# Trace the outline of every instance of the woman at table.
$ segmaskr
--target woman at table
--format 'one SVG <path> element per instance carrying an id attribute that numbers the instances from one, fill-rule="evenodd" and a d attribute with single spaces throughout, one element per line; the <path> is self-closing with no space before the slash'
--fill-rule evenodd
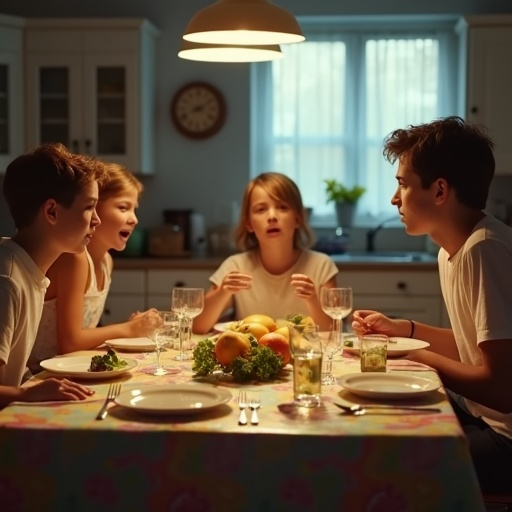
<path id="1" fill-rule="evenodd" d="M 435 368 L 449 392 L 452 405 L 468 438 L 471 454 L 482 490 L 487 493 L 510 493 L 512 485 L 512 271 L 512 229 L 483 211 L 494 172 L 493 143 L 481 129 L 454 116 L 423 125 L 396 130 L 387 139 L 383 153 L 392 162 L 398 160 L 397 180 L 398 187 L 391 201 L 397 208 L 408 233 L 414 235 L 428 234 L 440 248 L 438 256 L 441 287 L 451 324 L 450 330 L 402 319 L 391 319 L 373 310 L 355 311 L 352 326 L 357 333 L 368 331 L 421 339 L 430 343 L 429 349 L 412 353 L 409 358 Z"/>
<path id="2" fill-rule="evenodd" d="M 310 250 L 313 240 L 313 235 L 305 219 L 301 194 L 296 184 L 284 174 L 270 172 L 261 174 L 249 183 L 244 194 L 240 218 L 235 231 L 236 246 L 244 252 L 229 256 L 210 278 L 212 286 L 206 293 L 203 312 L 194 319 L 193 332 L 207 333 L 227 309 L 234 308 L 235 318 L 241 319 L 252 314 L 265 314 L 274 318 L 286 318 L 289 314 L 302 313 L 311 316 L 323 331 L 329 329 L 332 320 L 321 308 L 319 297 L 320 286 L 336 287 L 337 267 L 327 255 Z"/>
<path id="3" fill-rule="evenodd" d="M 138 222 L 136 212 L 143 186 L 134 175 L 122 166 L 114 163 L 106 163 L 105 167 L 107 179 L 99 186 L 99 199 L 96 209 L 102 224 L 98 225 L 86 250 L 79 254 L 63 253 L 48 270 L 47 275 L 51 283 L 46 292 L 43 313 L 39 326 L 36 340 L 28 362 L 29 369 L 33 372 L 40 371 L 39 363 L 43 360 L 57 355 L 96 347 L 109 339 L 147 336 L 147 319 L 152 312 L 136 313 L 131 320 L 119 324 L 97 327 L 104 308 L 106 298 L 110 287 L 113 261 L 108 251 L 112 249 L 122 251 Z"/>

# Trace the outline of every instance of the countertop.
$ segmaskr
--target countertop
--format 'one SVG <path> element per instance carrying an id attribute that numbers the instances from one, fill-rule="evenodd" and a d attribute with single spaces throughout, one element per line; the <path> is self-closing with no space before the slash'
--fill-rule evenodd
<path id="1" fill-rule="evenodd" d="M 344 269 L 374 271 L 380 270 L 407 271 L 428 271 L 437 270 L 437 257 L 423 252 L 399 251 L 401 252 L 355 253 L 348 253 L 330 256 L 338 267 Z M 115 257 L 114 269 L 148 269 L 191 270 L 215 270 L 226 257 L 191 257 L 187 258 L 179 257 Z"/>

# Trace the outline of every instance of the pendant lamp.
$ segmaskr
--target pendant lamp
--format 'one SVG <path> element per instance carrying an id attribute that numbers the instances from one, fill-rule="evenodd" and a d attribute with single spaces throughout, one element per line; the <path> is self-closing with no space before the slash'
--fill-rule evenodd
<path id="1" fill-rule="evenodd" d="M 305 38 L 298 23 L 290 12 L 274 4 L 269 0 L 218 0 L 213 4 L 202 9 L 193 16 L 186 28 L 183 35 L 184 39 L 193 42 L 211 44 L 244 45 L 269 45 L 302 42 Z"/>
<path id="2" fill-rule="evenodd" d="M 184 59 L 196 61 L 237 63 L 258 62 L 270 61 L 282 58 L 283 56 L 279 45 L 262 45 L 258 46 L 238 45 L 201 44 L 183 40 L 178 56 Z"/>

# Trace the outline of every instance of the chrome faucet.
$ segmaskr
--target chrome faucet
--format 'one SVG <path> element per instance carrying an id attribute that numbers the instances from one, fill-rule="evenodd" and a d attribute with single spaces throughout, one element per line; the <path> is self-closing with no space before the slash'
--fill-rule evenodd
<path id="1" fill-rule="evenodd" d="M 392 221 L 397 219 L 396 215 L 387 219 L 386 219 L 379 224 L 375 227 L 367 231 L 366 236 L 366 252 L 374 252 L 375 247 L 374 243 L 376 234 L 383 228 L 385 224 Z"/>

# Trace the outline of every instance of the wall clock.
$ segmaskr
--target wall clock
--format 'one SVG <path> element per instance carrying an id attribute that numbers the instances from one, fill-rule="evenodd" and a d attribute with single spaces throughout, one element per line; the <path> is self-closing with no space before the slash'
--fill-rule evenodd
<path id="1" fill-rule="evenodd" d="M 195 139 L 201 139 L 213 136 L 221 129 L 225 121 L 226 115 L 226 103 L 222 94 L 219 90 L 212 85 L 204 82 L 192 82 L 184 85 L 176 92 L 172 100 L 171 107 L 171 118 L 174 125 L 180 133 L 187 137 Z"/>

